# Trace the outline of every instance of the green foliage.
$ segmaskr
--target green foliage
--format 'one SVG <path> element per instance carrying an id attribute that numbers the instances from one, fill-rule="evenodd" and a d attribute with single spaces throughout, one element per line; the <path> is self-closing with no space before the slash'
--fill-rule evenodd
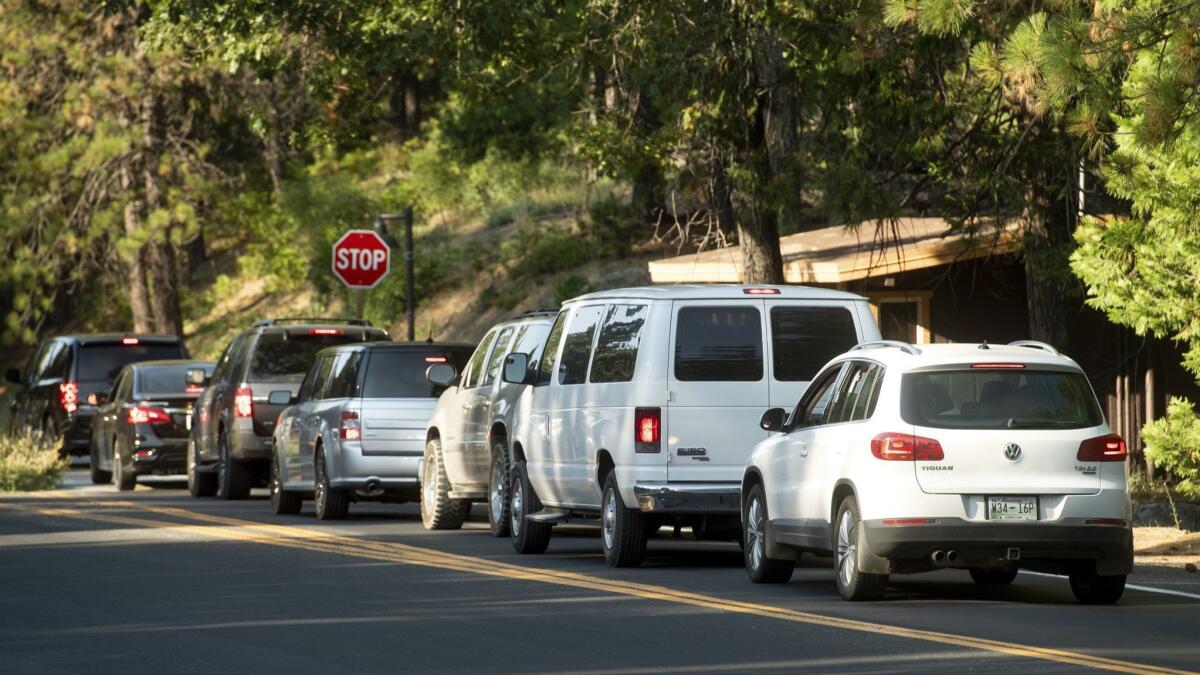
<path id="1" fill-rule="evenodd" d="M 561 304 L 573 298 L 591 291 L 592 289 L 587 279 L 577 274 L 572 274 L 555 283 L 554 288 L 555 303 Z"/>
<path id="2" fill-rule="evenodd" d="M 38 434 L 25 433 L 16 435 L 0 435 L 0 492 L 47 490 L 58 487 L 63 473 L 69 466 L 69 459 L 60 457 L 57 445 L 54 440 L 45 438 Z"/>
<path id="3" fill-rule="evenodd" d="M 501 255 L 506 259 L 516 261 L 511 270 L 517 276 L 540 276 L 575 269 L 593 259 L 594 252 L 588 240 L 564 228 L 551 225 L 543 228 L 530 224 L 519 228 L 513 237 L 503 242 L 501 246 Z"/>
<path id="4" fill-rule="evenodd" d="M 595 243 L 598 252 L 603 256 L 622 257 L 629 253 L 634 242 L 642 240 L 647 232 L 647 227 L 634 215 L 632 207 L 617 197 L 610 194 L 593 201 L 588 208 L 589 217 L 584 224 L 584 231 L 587 237 Z"/>
<path id="5" fill-rule="evenodd" d="M 1200 500 L 1200 420 L 1191 402 L 1178 398 L 1171 398 L 1166 417 L 1147 423 L 1141 432 L 1146 445 L 1146 456 L 1156 466 L 1170 471 L 1177 480 L 1174 489 L 1190 500 Z"/>

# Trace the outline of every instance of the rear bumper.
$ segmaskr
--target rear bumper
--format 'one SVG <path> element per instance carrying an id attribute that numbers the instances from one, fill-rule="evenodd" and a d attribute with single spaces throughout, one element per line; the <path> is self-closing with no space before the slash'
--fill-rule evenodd
<path id="1" fill-rule="evenodd" d="M 91 414 L 81 415 L 77 413 L 67 419 L 65 427 L 61 429 L 62 437 L 61 453 L 78 456 L 82 456 L 90 454 L 91 438 Z"/>
<path id="2" fill-rule="evenodd" d="M 257 461 L 268 461 L 271 457 L 273 445 L 273 436 L 259 436 L 252 430 L 235 430 L 229 433 L 229 440 L 230 454 L 233 459 L 240 462 Z"/>
<path id="3" fill-rule="evenodd" d="M 634 494 L 640 511 L 651 513 L 734 515 L 740 514 L 740 485 L 736 483 L 635 483 Z"/>
<path id="4" fill-rule="evenodd" d="M 422 456 L 415 451 L 398 454 L 381 454 L 363 455 L 359 444 L 346 444 L 338 447 L 327 456 L 331 487 L 349 489 L 364 489 L 369 482 L 378 481 L 383 488 L 390 491 L 414 490 L 419 487 L 418 475 Z"/>
<path id="5" fill-rule="evenodd" d="M 186 461 L 187 439 L 172 439 L 141 443 L 134 449 L 133 468 L 138 474 L 178 474 L 186 472 Z M 142 451 L 152 452 L 152 456 L 144 457 L 139 457 L 135 454 Z"/>

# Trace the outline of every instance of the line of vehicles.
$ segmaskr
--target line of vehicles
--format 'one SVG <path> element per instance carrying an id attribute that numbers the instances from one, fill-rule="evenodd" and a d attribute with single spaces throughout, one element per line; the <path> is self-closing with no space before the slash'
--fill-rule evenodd
<path id="1" fill-rule="evenodd" d="M 1011 584 L 1020 568 L 1066 575 L 1079 602 L 1114 603 L 1132 569 L 1132 516 L 1126 481 L 1126 443 L 1109 429 L 1087 378 L 1076 363 L 1042 342 L 919 345 L 882 340 L 866 299 L 846 292 L 793 286 L 703 285 L 619 289 L 583 295 L 555 310 L 530 312 L 493 326 L 478 344 L 398 343 L 364 321 L 262 320 L 232 340 L 215 364 L 188 362 L 181 342 L 143 336 L 55 338 L 40 346 L 27 372 L 8 375 L 23 386 L 15 401 L 17 424 L 63 434 L 65 450 L 91 453 L 93 480 L 131 489 L 138 474 L 184 471 L 192 495 L 241 499 L 256 485 L 269 487 L 274 514 L 296 514 L 310 498 L 318 519 L 342 519 L 356 501 L 419 502 L 424 527 L 434 530 L 461 528 L 475 502 L 486 504 L 490 532 L 526 555 L 548 550 L 556 524 L 577 520 L 597 524 L 604 558 L 611 567 L 639 566 L 656 531 L 688 528 L 697 539 L 741 544 L 748 576 L 756 583 L 786 583 L 803 553 L 832 558 L 836 588 L 846 600 L 881 598 L 890 576 L 956 567 L 982 585 Z M 81 367 L 99 344 L 143 349 Z M 109 385 L 79 375 L 108 367 Z"/>

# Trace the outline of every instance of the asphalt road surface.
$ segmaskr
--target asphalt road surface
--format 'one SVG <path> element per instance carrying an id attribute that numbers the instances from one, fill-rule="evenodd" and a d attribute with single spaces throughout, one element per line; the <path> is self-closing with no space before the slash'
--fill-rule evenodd
<path id="1" fill-rule="evenodd" d="M 828 561 L 806 557 L 786 586 L 756 586 L 747 581 L 737 546 L 674 538 L 666 529 L 651 541 L 647 562 L 639 569 L 613 570 L 604 565 L 595 528 L 559 527 L 546 555 L 522 557 L 487 531 L 481 507 L 461 532 L 425 532 L 415 505 L 354 504 L 349 520 L 318 524 L 308 502 L 299 516 L 273 517 L 263 491 L 247 502 L 192 499 L 176 480 L 128 493 L 87 485 L 84 473 L 72 471 L 65 490 L 0 497 L 0 673 L 370 673 L 421 672 L 535 673 L 886 672 L 969 669 L 987 672 L 1110 670 L 1130 672 L 1194 671 L 1200 669 L 1200 578 L 1140 569 L 1118 607 L 1077 606 L 1064 578 L 1022 574 L 1012 587 L 976 589 L 964 571 L 895 578 L 883 602 L 847 604 L 836 595 Z"/>

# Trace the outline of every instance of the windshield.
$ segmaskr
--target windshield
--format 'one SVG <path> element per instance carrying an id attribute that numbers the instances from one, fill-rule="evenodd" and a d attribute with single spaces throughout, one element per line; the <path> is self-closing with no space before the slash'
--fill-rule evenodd
<path id="1" fill-rule="evenodd" d="M 84 382 L 110 382 L 125 365 L 142 361 L 186 358 L 181 344 L 84 344 L 80 349 L 77 371 L 78 380 Z"/>
<path id="2" fill-rule="evenodd" d="M 363 398 L 425 398 L 437 396 L 445 389 L 428 383 L 424 376 L 429 366 L 436 362 L 448 362 L 461 371 L 471 354 L 470 348 L 452 347 L 432 347 L 428 349 L 414 350 L 378 349 L 371 352 L 363 389 Z"/>
<path id="3" fill-rule="evenodd" d="M 196 364 L 180 364 L 167 366 L 140 366 L 137 371 L 136 390 L 139 395 L 177 395 L 198 396 L 200 389 L 193 386 L 194 391 L 190 391 L 186 377 L 187 371 L 193 369 L 203 369 L 211 375 L 213 368 L 211 364 L 202 365 Z"/>
<path id="4" fill-rule="evenodd" d="M 262 334 L 257 344 L 251 365 L 248 379 L 257 382 L 300 382 L 315 360 L 317 352 L 327 347 L 361 341 L 357 332 L 352 335 L 314 335 L 303 333 L 270 332 Z"/>
<path id="5" fill-rule="evenodd" d="M 1055 371 L 965 369 L 961 370 L 909 373 L 902 377 L 902 417 L 906 422 L 918 426 L 954 429 L 987 429 L 1010 428 L 1035 429 L 1069 429 L 1094 427 L 1103 423 L 1103 416 L 1085 376 L 1081 372 Z"/>

